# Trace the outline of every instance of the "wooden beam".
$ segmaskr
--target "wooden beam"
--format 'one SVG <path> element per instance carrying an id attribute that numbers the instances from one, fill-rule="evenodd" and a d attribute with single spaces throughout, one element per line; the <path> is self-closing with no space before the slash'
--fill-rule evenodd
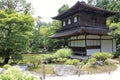
<path id="1" fill-rule="evenodd" d="M 84 39 L 71 39 L 71 41 L 75 41 L 82 40 L 86 40 Z M 101 40 L 99 39 L 86 39 L 89 40 Z M 113 40 L 111 39 L 101 39 L 104 40 Z"/>

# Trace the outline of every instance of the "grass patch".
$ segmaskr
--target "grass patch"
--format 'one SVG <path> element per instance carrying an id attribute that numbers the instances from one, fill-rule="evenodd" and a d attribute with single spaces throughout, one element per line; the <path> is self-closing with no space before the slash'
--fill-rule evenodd
<path id="1" fill-rule="evenodd" d="M 108 72 L 108 68 L 109 70 L 108 65 L 100 66 L 88 66 L 84 65 L 81 69 L 83 71 L 89 71 L 87 72 L 91 74 L 96 73 L 101 73 Z M 117 69 L 117 66 L 115 65 L 111 65 L 110 67 L 110 71 L 113 71 Z"/>
<path id="2" fill-rule="evenodd" d="M 54 64 L 45 64 L 45 73 L 48 74 L 54 74 L 53 69 Z M 34 67 L 30 67 L 29 70 L 35 72 L 40 73 L 38 74 L 42 74 L 42 65 L 40 65 L 36 68 Z"/>

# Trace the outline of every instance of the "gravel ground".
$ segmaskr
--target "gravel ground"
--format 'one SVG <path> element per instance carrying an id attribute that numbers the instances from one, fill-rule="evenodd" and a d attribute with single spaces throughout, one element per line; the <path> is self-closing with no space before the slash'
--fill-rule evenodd
<path id="1" fill-rule="evenodd" d="M 117 71 L 111 72 L 111 74 L 106 73 L 96 74 L 80 75 L 80 77 L 76 76 L 78 75 L 66 76 L 60 76 L 50 77 L 46 77 L 46 79 L 44 80 L 120 80 L 120 65 L 118 65 L 118 69 L 116 70 Z"/>

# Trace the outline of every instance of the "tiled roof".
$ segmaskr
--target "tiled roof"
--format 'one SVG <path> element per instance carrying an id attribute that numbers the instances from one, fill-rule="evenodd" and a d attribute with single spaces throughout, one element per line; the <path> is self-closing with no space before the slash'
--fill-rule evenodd
<path id="1" fill-rule="evenodd" d="M 63 13 L 60 14 L 52 18 L 55 19 L 59 19 L 59 20 L 66 16 L 70 15 L 77 12 L 84 10 L 95 12 L 102 14 L 107 17 L 112 16 L 112 15 L 120 13 L 120 12 L 109 11 L 107 10 L 96 7 L 89 5 L 83 2 L 79 2 L 79 0 L 76 4 Z"/>

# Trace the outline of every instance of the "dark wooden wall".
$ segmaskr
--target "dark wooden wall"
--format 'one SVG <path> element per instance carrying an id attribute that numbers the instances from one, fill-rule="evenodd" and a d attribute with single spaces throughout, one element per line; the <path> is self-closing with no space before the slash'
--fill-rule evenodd
<path id="1" fill-rule="evenodd" d="M 103 16 L 98 14 L 92 14 L 86 13 L 82 12 L 84 13 L 77 13 L 73 15 L 69 16 L 66 18 L 62 20 L 62 24 L 64 20 L 66 22 L 66 26 L 62 26 L 62 25 L 61 23 L 62 29 L 65 29 L 75 27 L 81 27 L 79 26 L 86 27 L 93 27 L 106 28 L 106 17 Z M 78 22 L 74 23 L 74 17 L 77 16 L 78 20 Z M 71 19 L 71 24 L 68 24 L 68 19 Z"/>

